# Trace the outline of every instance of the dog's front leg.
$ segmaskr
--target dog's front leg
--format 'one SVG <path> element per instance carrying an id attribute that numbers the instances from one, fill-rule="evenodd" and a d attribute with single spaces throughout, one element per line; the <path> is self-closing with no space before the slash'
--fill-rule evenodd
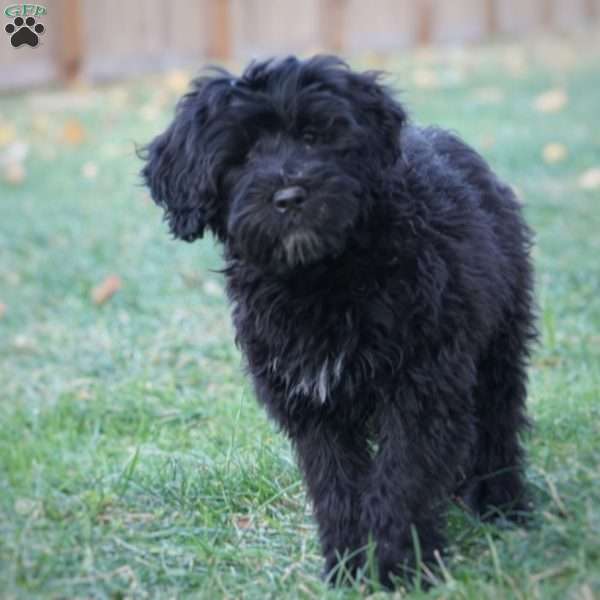
<path id="1" fill-rule="evenodd" d="M 443 549 L 446 506 L 459 470 L 474 436 L 474 421 L 470 408 L 469 393 L 448 398 L 448 389 L 434 393 L 417 389 L 409 384 L 403 384 L 393 398 L 388 399 L 380 408 L 378 418 L 377 451 L 362 505 L 362 529 L 376 544 L 375 554 L 381 583 L 391 588 L 393 574 L 410 578 L 418 564 L 418 549 L 423 563 L 434 562 L 434 551 Z"/>
<path id="2" fill-rule="evenodd" d="M 340 564 L 353 575 L 363 560 L 361 549 L 367 541 L 361 537 L 360 524 L 360 491 L 364 485 L 370 459 L 365 433 L 346 424 L 335 423 L 331 418 L 318 420 L 293 437 L 299 461 L 313 506 L 326 563 L 325 575 L 335 580 L 337 573 L 332 571 Z"/>

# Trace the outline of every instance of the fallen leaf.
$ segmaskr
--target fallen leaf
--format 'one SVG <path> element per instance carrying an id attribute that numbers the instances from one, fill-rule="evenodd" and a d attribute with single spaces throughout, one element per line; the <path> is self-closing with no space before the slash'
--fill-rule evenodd
<path id="1" fill-rule="evenodd" d="M 94 303 L 98 305 L 106 303 L 116 292 L 120 290 L 122 286 L 122 282 L 120 277 L 116 275 L 109 275 L 101 283 L 94 287 L 91 293 L 91 298 Z"/>
<path id="2" fill-rule="evenodd" d="M 57 150 L 55 146 L 45 144 L 38 147 L 38 151 L 40 158 L 46 161 L 54 161 L 57 157 Z"/>
<path id="3" fill-rule="evenodd" d="M 536 366 L 543 367 L 555 367 L 561 363 L 561 362 L 560 358 L 556 357 L 546 357 L 540 359 L 535 362 Z"/>
<path id="4" fill-rule="evenodd" d="M 487 150 L 491 148 L 495 145 L 496 141 L 496 137 L 491 134 L 484 134 L 480 139 L 480 143 L 482 147 L 482 148 Z"/>
<path id="5" fill-rule="evenodd" d="M 556 88 L 547 91 L 541 94 L 535 99 L 534 106 L 537 111 L 547 113 L 557 112 L 563 109 L 568 104 L 568 97 L 566 91 L 560 88 Z"/>
<path id="6" fill-rule="evenodd" d="M 20 274 L 16 272 L 12 271 L 9 271 L 4 273 L 4 277 L 7 282 L 12 286 L 17 286 L 21 284 L 22 279 Z"/>
<path id="7" fill-rule="evenodd" d="M 415 51 L 414 57 L 417 63 L 426 64 L 430 64 L 437 61 L 439 57 L 439 53 L 435 47 L 431 46 L 419 46 Z"/>
<path id="8" fill-rule="evenodd" d="M 223 294 L 223 290 L 221 286 L 216 282 L 212 280 L 209 280 L 204 283 L 203 287 L 203 291 L 208 295 L 214 297 L 221 297 Z"/>
<path id="9" fill-rule="evenodd" d="M 24 161 L 29 153 L 29 147 L 27 143 L 20 141 L 12 142 L 0 151 L 0 164 L 6 164 L 20 162 L 20 163 Z"/>
<path id="10" fill-rule="evenodd" d="M 486 104 L 499 104 L 505 99 L 505 95 L 503 90 L 497 87 L 490 86 L 484 87 L 475 90 L 474 95 L 475 99 L 479 102 Z"/>
<path id="11" fill-rule="evenodd" d="M 582 600 L 595 600 L 596 597 L 591 587 L 587 582 L 580 587 L 578 597 Z"/>
<path id="12" fill-rule="evenodd" d="M 98 168 L 96 164 L 90 161 L 91 162 L 87 162 L 82 166 L 81 173 L 84 178 L 92 180 L 96 178 L 98 174 Z"/>
<path id="13" fill-rule="evenodd" d="M 509 47 L 505 50 L 503 60 L 505 67 L 513 77 L 520 78 L 524 77 L 528 71 L 527 60 L 521 47 Z"/>
<path id="14" fill-rule="evenodd" d="M 189 74 L 183 71 L 179 70 L 173 70 L 168 73 L 166 77 L 165 82 L 168 88 L 173 92 L 177 94 L 183 94 L 187 89 L 189 84 L 190 78 Z"/>
<path id="15" fill-rule="evenodd" d="M 82 143 L 86 138 L 86 134 L 85 130 L 83 126 L 78 120 L 74 119 L 69 119 L 64 125 L 62 134 L 62 138 L 65 143 L 72 145 L 78 145 Z"/>
<path id="16" fill-rule="evenodd" d="M 76 395 L 77 399 L 84 401 L 91 399 L 93 396 L 92 391 L 88 389 L 84 388 L 82 388 L 77 391 Z"/>
<path id="17" fill-rule="evenodd" d="M 130 155 L 130 147 L 124 144 L 108 143 L 100 147 L 100 154 L 107 158 L 114 158 L 125 157 Z"/>
<path id="18" fill-rule="evenodd" d="M 246 529 L 250 528 L 252 522 L 250 517 L 248 516 L 239 516 L 235 518 L 235 524 L 238 529 Z"/>
<path id="19" fill-rule="evenodd" d="M 7 311 L 7 307 L 6 304 L 0 302 L 0 319 L 3 318 Z"/>
<path id="20" fill-rule="evenodd" d="M 18 334 L 13 340 L 13 345 L 17 350 L 24 351 L 36 351 L 36 345 L 35 341 L 31 338 L 22 334 Z"/>
<path id="21" fill-rule="evenodd" d="M 37 114 L 32 117 L 31 124 L 32 130 L 36 133 L 42 135 L 47 135 L 50 127 L 50 118 L 45 114 Z"/>
<path id="22" fill-rule="evenodd" d="M 596 167 L 586 170 L 579 178 L 578 183 L 580 188 L 587 190 L 593 190 L 600 189 L 600 167 Z"/>
<path id="23" fill-rule="evenodd" d="M 438 88 L 440 84 L 439 79 L 435 71 L 425 68 L 417 68 L 413 73 L 413 81 L 415 86 L 419 88 L 426 89 L 431 89 Z"/>
<path id="24" fill-rule="evenodd" d="M 155 121 L 159 118 L 160 114 L 160 109 L 152 104 L 148 104 L 140 107 L 140 115 L 143 120 L 150 122 Z"/>
<path id="25" fill-rule="evenodd" d="M 387 70 L 388 62 L 388 57 L 381 53 L 377 52 L 366 52 L 363 57 L 363 62 L 365 70 Z"/>
<path id="26" fill-rule="evenodd" d="M 23 183 L 26 177 L 26 172 L 25 168 L 23 164 L 19 162 L 13 162 L 5 166 L 2 173 L 2 177 L 5 182 L 11 185 L 15 186 L 19 185 Z"/>
<path id="27" fill-rule="evenodd" d="M 78 88 L 71 86 L 70 89 L 65 89 L 61 91 L 33 91 L 27 98 L 28 108 L 32 114 L 45 113 L 71 113 L 75 111 L 87 110 L 93 108 L 96 102 L 100 97 L 99 93 L 92 90 L 86 86 L 78 86 Z"/>
<path id="28" fill-rule="evenodd" d="M 552 164 L 563 161 L 568 155 L 567 148 L 563 144 L 559 143 L 550 143 L 545 145 L 542 152 L 542 156 L 544 161 L 549 164 Z"/>
<path id="29" fill-rule="evenodd" d="M 14 509 L 16 513 L 22 516 L 27 516 L 34 512 L 38 507 L 39 503 L 33 500 L 26 498 L 17 498 L 14 504 Z"/>
<path id="30" fill-rule="evenodd" d="M 110 107 L 118 110 L 122 110 L 126 106 L 129 101 L 129 93 L 126 88 L 120 87 L 116 87 L 111 90 L 108 95 L 108 103 Z"/>
<path id="31" fill-rule="evenodd" d="M 535 54 L 538 60 L 553 71 L 571 69 L 581 62 L 581 58 L 576 49 L 567 44 L 553 42 L 549 40 L 546 43 L 542 42 L 536 49 Z"/>
<path id="32" fill-rule="evenodd" d="M 0 123 L 0 147 L 8 144 L 12 142 L 16 137 L 16 132 L 15 128 L 12 124 L 8 123 Z"/>

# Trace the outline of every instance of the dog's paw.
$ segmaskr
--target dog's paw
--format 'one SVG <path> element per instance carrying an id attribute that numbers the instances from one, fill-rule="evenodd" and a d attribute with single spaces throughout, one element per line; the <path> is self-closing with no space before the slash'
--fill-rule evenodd
<path id="1" fill-rule="evenodd" d="M 428 575 L 430 571 L 428 564 L 422 560 L 418 561 L 413 553 L 405 553 L 404 555 L 393 560 L 380 560 L 379 565 L 379 582 L 385 589 L 392 590 L 401 587 L 409 589 L 417 587 L 422 589 L 426 589 L 432 585 Z"/>
<path id="2" fill-rule="evenodd" d="M 437 567 L 436 554 L 442 553 L 446 542 L 439 533 L 432 529 L 427 530 L 423 528 L 422 533 L 428 535 L 403 540 L 395 544 L 386 544 L 378 549 L 377 555 L 378 577 L 380 584 L 388 589 L 394 589 L 400 586 L 406 588 L 417 588 L 425 590 L 435 583 Z"/>
<path id="3" fill-rule="evenodd" d="M 27 45 L 31 47 L 36 47 L 39 42 L 39 34 L 43 33 L 45 29 L 41 23 L 37 23 L 33 17 L 28 17 L 24 20 L 21 16 L 14 18 L 13 22 L 6 25 L 5 30 L 7 34 L 11 35 L 10 41 L 12 46 L 16 48 L 23 45 Z"/>
<path id="4" fill-rule="evenodd" d="M 527 525 L 531 520 L 533 508 L 533 504 L 520 479 L 513 478 L 509 481 L 498 481 L 494 480 L 473 482 L 462 490 L 460 494 L 460 503 L 478 516 L 482 521 L 499 523 L 508 522 L 521 526 Z"/>

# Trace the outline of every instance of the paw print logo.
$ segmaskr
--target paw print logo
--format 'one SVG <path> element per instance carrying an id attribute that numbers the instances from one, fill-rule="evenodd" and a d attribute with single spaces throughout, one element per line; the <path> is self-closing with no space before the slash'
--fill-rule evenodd
<path id="1" fill-rule="evenodd" d="M 25 20 L 19 16 L 14 18 L 13 22 L 6 25 L 5 30 L 7 34 L 11 35 L 10 40 L 12 46 L 16 48 L 23 45 L 28 45 L 31 47 L 36 47 L 39 42 L 39 34 L 42 34 L 45 30 L 44 25 L 37 23 L 33 17 L 27 17 Z"/>

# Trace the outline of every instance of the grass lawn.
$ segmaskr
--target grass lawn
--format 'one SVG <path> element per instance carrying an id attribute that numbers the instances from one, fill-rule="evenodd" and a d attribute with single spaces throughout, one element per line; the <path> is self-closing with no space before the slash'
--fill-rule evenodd
<path id="1" fill-rule="evenodd" d="M 289 446 L 257 406 L 241 372 L 223 292 L 219 252 L 210 239 L 190 245 L 170 241 L 159 212 L 138 184 L 134 142 L 143 143 L 165 126 L 187 75 L 173 72 L 169 76 L 98 88 L 81 87 L 0 98 L 0 289 L 0 598 L 356 598 L 365 594 L 364 588 L 329 590 L 320 580 L 321 561 L 314 524 Z M 410 597 L 493 599 L 512 598 L 600 599 L 600 182 L 592 169 L 600 167 L 600 48 L 579 41 L 577 46 L 553 43 L 420 54 L 401 58 L 364 57 L 355 64 L 390 69 L 415 120 L 437 123 L 461 132 L 520 193 L 538 240 L 535 250 L 542 339 L 532 364 L 529 405 L 536 424 L 527 441 L 530 457 L 528 475 L 537 504 L 536 519 L 529 529 L 483 526 L 455 508 L 450 513 L 450 550 L 439 585 L 427 593 L 415 590 Z M 113 273 L 121 278 L 121 290 L 100 304 L 91 300 L 92 289 Z"/>

